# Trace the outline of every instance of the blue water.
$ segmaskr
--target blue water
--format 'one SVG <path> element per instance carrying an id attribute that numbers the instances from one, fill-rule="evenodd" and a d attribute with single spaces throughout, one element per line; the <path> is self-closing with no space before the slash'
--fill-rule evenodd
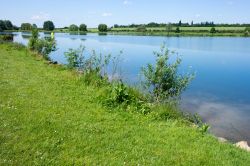
<path id="1" fill-rule="evenodd" d="M 250 38 L 233 37 L 166 37 L 144 36 L 107 35 L 105 36 L 96 34 L 78 35 L 73 35 L 61 33 L 56 33 L 55 36 L 57 42 L 58 50 L 50 55 L 52 59 L 61 63 L 66 63 L 64 52 L 71 48 L 77 48 L 81 45 L 85 46 L 88 53 L 93 49 L 104 54 L 108 54 L 117 55 L 122 49 L 123 55 L 121 66 L 123 78 L 128 82 L 135 83 L 138 81 L 138 75 L 142 66 L 144 66 L 148 63 L 153 63 L 155 59 L 152 51 L 159 51 L 161 45 L 165 42 L 169 49 L 177 52 L 181 55 L 183 62 L 179 72 L 185 72 L 189 70 L 196 72 L 196 76 L 192 83 L 182 96 L 182 103 L 181 105 L 183 109 L 192 113 L 196 112 L 200 114 L 207 123 L 211 124 L 211 130 L 215 135 L 229 139 L 233 141 L 246 140 L 250 143 L 250 109 Z M 14 41 L 23 43 L 27 44 L 27 34 L 15 33 Z M 41 36 L 45 35 L 41 32 Z"/>

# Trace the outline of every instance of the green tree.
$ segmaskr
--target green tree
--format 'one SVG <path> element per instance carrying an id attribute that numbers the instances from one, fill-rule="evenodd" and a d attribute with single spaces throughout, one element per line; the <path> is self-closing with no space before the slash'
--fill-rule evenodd
<path id="1" fill-rule="evenodd" d="M 37 25 L 35 24 L 33 24 L 32 27 L 33 29 L 37 29 Z"/>
<path id="2" fill-rule="evenodd" d="M 11 21 L 7 20 L 0 20 L 0 31 L 8 30 L 12 30 L 13 28 L 13 23 L 12 25 Z"/>
<path id="3" fill-rule="evenodd" d="M 216 33 L 216 31 L 215 27 L 213 27 L 210 29 L 210 33 Z"/>
<path id="4" fill-rule="evenodd" d="M 98 29 L 100 32 L 107 32 L 108 28 L 106 24 L 99 24 Z"/>
<path id="5" fill-rule="evenodd" d="M 81 24 L 79 27 L 79 31 L 87 31 L 87 25 L 85 24 Z"/>
<path id="6" fill-rule="evenodd" d="M 182 21 L 180 20 L 178 24 L 178 26 L 182 26 Z"/>
<path id="7" fill-rule="evenodd" d="M 156 65 L 148 64 L 147 67 L 142 68 L 142 73 L 145 79 L 144 84 L 144 88 L 149 91 L 149 93 L 154 101 L 157 102 L 167 102 L 173 99 L 178 99 L 183 91 L 184 91 L 190 82 L 194 77 L 194 75 L 192 74 L 181 75 L 178 73 L 178 69 L 181 63 L 181 59 L 177 56 L 176 60 L 172 63 L 170 63 L 170 55 L 174 54 L 171 52 L 164 45 L 161 48 L 160 52 L 155 52 L 156 58 Z"/>
<path id="8" fill-rule="evenodd" d="M 6 30 L 5 24 L 3 20 L 0 20 L 0 31 L 2 31 Z"/>
<path id="9" fill-rule="evenodd" d="M 32 25 L 29 23 L 22 23 L 21 26 L 21 30 L 32 30 Z"/>
<path id="10" fill-rule="evenodd" d="M 79 29 L 77 25 L 73 24 L 69 26 L 69 31 L 78 31 L 78 29 Z"/>
<path id="11" fill-rule="evenodd" d="M 8 30 L 12 30 L 13 29 L 13 25 L 11 21 L 7 20 L 4 21 L 6 29 Z"/>
<path id="12" fill-rule="evenodd" d="M 178 26 L 175 31 L 175 33 L 180 33 L 180 28 Z"/>
<path id="13" fill-rule="evenodd" d="M 43 25 L 43 29 L 47 31 L 53 31 L 55 28 L 54 23 L 51 21 L 45 21 Z"/>

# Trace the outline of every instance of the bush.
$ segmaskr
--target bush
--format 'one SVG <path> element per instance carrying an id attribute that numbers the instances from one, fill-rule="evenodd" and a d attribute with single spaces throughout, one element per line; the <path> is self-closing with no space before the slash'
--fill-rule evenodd
<path id="1" fill-rule="evenodd" d="M 83 32 L 87 31 L 87 25 L 83 24 L 82 23 L 79 27 L 79 31 L 85 31 Z"/>
<path id="2" fill-rule="evenodd" d="M 14 37 L 13 35 L 0 35 L 0 41 L 4 41 L 11 42 L 13 41 Z"/>
<path id="3" fill-rule="evenodd" d="M 179 27 L 177 27 L 175 31 L 175 33 L 180 33 L 181 32 Z"/>
<path id="4" fill-rule="evenodd" d="M 215 27 L 213 27 L 210 29 L 210 33 L 216 33 L 216 31 Z"/>
<path id="5" fill-rule="evenodd" d="M 175 62 L 171 64 L 169 61 L 170 61 L 170 54 L 174 54 L 173 52 L 169 53 L 171 52 L 163 45 L 160 52 L 155 52 L 156 58 L 156 64 L 154 67 L 152 64 L 148 64 L 147 67 L 142 68 L 142 72 L 144 79 L 143 83 L 144 87 L 149 93 L 151 97 L 154 102 L 167 102 L 171 100 L 175 100 L 179 98 L 181 93 L 185 90 L 187 86 L 193 78 L 193 74 L 182 75 L 178 74 L 178 68 L 181 63 L 181 60 L 178 56 Z"/>
<path id="6" fill-rule="evenodd" d="M 78 26 L 74 24 L 73 24 L 69 26 L 69 31 L 78 31 Z"/>
<path id="7" fill-rule="evenodd" d="M 73 49 L 69 49 L 69 51 L 64 53 L 64 54 L 66 58 L 68 63 L 67 66 L 69 69 L 78 68 L 80 69 L 83 68 L 84 57 L 83 54 L 85 47 L 81 46 L 79 46 L 81 47 L 75 50 Z"/>
<path id="8" fill-rule="evenodd" d="M 99 24 L 98 29 L 100 32 L 107 32 L 108 27 L 107 26 L 106 24 Z"/>
<path id="9" fill-rule="evenodd" d="M 54 23 L 51 21 L 45 21 L 43 25 L 43 29 L 47 31 L 53 31 L 55 28 Z"/>
<path id="10" fill-rule="evenodd" d="M 44 57 L 44 59 L 49 60 L 50 60 L 49 55 L 51 52 L 56 50 L 56 43 L 54 37 L 54 33 L 51 33 L 51 37 L 47 38 L 40 39 L 38 38 L 39 36 L 38 31 L 37 29 L 33 29 L 32 32 L 32 37 L 30 38 L 28 46 L 30 50 L 36 51 Z"/>

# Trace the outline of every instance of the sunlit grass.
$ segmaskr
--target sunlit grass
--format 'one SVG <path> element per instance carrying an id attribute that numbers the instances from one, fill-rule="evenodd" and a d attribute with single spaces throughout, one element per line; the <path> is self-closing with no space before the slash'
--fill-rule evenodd
<path id="1" fill-rule="evenodd" d="M 12 46 L 3 43 L 0 47 L 0 144 L 0 165 L 96 165 L 248 165 L 250 161 L 250 154 L 229 144 L 221 144 L 213 137 L 208 135 L 204 135 L 195 128 L 190 127 L 177 118 L 171 118 L 164 121 L 155 119 L 153 115 L 146 116 L 142 114 L 126 111 L 119 109 L 104 108 L 98 97 L 104 92 L 102 88 L 85 85 L 75 72 L 67 70 L 60 66 L 50 65 L 45 61 L 29 52 L 25 49 L 16 49 Z M 158 108 L 160 113 L 167 108 Z"/>

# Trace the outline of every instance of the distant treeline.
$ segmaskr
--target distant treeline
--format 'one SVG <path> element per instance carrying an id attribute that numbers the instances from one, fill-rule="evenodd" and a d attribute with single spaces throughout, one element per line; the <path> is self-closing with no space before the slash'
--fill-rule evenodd
<path id="1" fill-rule="evenodd" d="M 223 23 L 219 24 L 215 24 L 214 22 L 207 22 L 209 21 L 198 23 L 194 23 L 193 21 L 190 23 L 182 23 L 182 21 L 177 22 L 179 23 L 157 23 L 153 22 L 146 24 L 138 24 L 122 25 L 115 24 L 113 27 L 116 28 L 136 28 L 141 27 L 143 26 L 148 28 L 153 27 L 166 27 L 170 25 L 178 27 L 176 26 L 189 27 L 191 26 L 196 27 L 246 27 L 250 26 L 250 24 L 227 24 Z"/>

